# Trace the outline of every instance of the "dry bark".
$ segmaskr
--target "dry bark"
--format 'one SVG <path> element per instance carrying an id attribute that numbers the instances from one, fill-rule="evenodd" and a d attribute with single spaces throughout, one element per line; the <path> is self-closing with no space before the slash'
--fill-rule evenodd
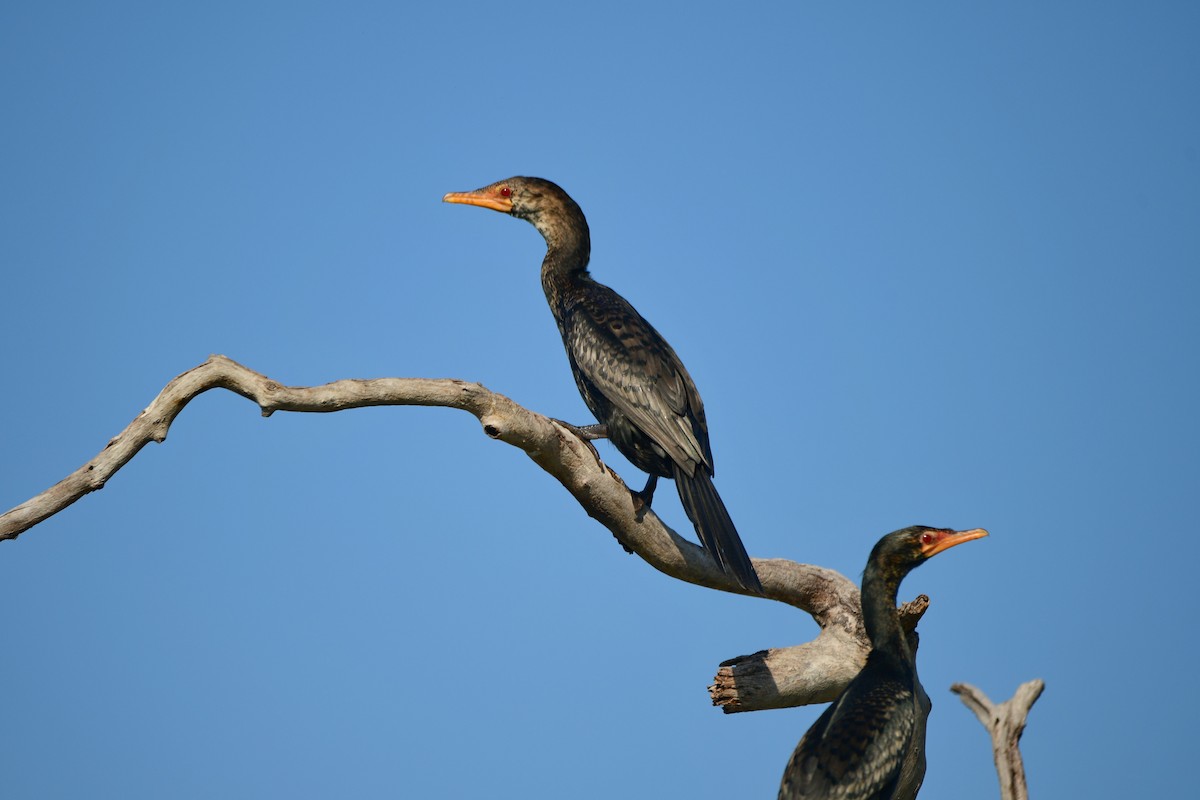
<path id="1" fill-rule="evenodd" d="M 1023 764 L 1018 744 L 1024 730 L 1028 713 L 1044 689 L 1044 682 L 1039 679 L 1034 679 L 1019 686 L 1012 699 L 996 705 L 979 689 L 969 684 L 959 683 L 951 685 L 951 691 L 959 695 L 963 703 L 972 710 L 988 732 L 992 742 L 995 763 L 1000 783 L 1002 800 L 1029 800 Z"/>
<path id="2" fill-rule="evenodd" d="M 216 355 L 172 380 L 142 412 L 96 456 L 54 486 L 0 516 L 0 540 L 12 539 L 102 486 L 149 442 L 165 442 L 169 427 L 188 402 L 203 392 L 220 387 L 256 402 L 265 417 L 277 412 L 332 412 L 368 406 L 393 405 L 443 406 L 465 410 L 479 419 L 486 435 L 521 449 L 572 494 L 587 513 L 608 528 L 625 547 L 668 576 L 714 589 L 745 594 L 740 585 L 722 573 L 706 552 L 665 525 L 652 510 L 644 508 L 616 474 L 603 464 L 594 448 L 558 422 L 527 409 L 477 383 L 448 379 L 389 378 L 366 380 L 341 380 L 314 387 L 286 387 L 224 356 Z M 822 630 L 811 643 L 765 651 L 724 661 L 710 690 L 713 702 L 727 713 L 802 705 L 833 700 L 861 668 L 870 646 L 862 626 L 858 586 L 835 571 L 782 559 L 753 559 L 767 598 L 789 604 L 812 615 Z M 901 612 L 911 629 L 924 611 L 926 601 L 907 605 Z"/>

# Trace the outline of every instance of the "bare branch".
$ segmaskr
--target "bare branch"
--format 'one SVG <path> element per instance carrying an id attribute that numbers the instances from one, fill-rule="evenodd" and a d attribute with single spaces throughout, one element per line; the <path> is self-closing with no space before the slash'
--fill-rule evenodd
<path id="1" fill-rule="evenodd" d="M 810 572 L 806 580 L 808 592 L 821 598 L 821 605 L 826 608 L 822 630 L 813 642 L 787 648 L 764 650 L 722 662 L 709 692 L 713 703 L 727 713 L 789 707 L 833 701 L 861 669 L 870 650 L 870 644 L 862 627 L 859 589 L 833 570 L 804 565 Z M 929 606 L 929 597 L 920 595 L 899 608 L 902 626 L 911 633 Z"/>
<path id="2" fill-rule="evenodd" d="M 1009 701 L 996 705 L 979 689 L 969 684 L 959 683 L 951 685 L 951 691 L 959 695 L 963 703 L 972 710 L 988 732 L 992 742 L 995 763 L 1000 782 L 1002 800 L 1029 800 L 1023 764 L 1019 748 L 1019 741 L 1025 728 L 1027 715 L 1044 690 L 1044 682 L 1038 678 L 1021 685 Z"/>
<path id="3" fill-rule="evenodd" d="M 745 593 L 703 550 L 662 523 L 599 458 L 594 449 L 562 425 L 480 385 L 452 379 L 387 378 L 368 380 L 341 380 L 315 387 L 287 387 L 221 355 L 213 355 L 204 363 L 176 377 L 121 433 L 114 437 L 100 453 L 51 488 L 0 516 L 0 540 L 16 538 L 23 532 L 102 487 L 149 442 L 163 442 L 174 419 L 195 396 L 219 387 L 252 400 L 266 417 L 276 412 L 332 412 L 368 406 L 395 405 L 443 406 L 465 410 L 479 419 L 486 435 L 521 449 L 544 470 L 556 478 L 592 517 L 601 522 L 623 544 L 656 569 L 674 578 L 722 591 Z M 870 648 L 862 628 L 858 586 L 835 571 L 781 559 L 754 559 L 766 596 L 810 613 L 823 630 L 814 641 L 798 647 L 772 650 L 724 662 L 710 691 L 715 704 L 730 712 L 782 707 L 832 700 L 860 669 Z M 906 610 L 912 627 L 924 608 Z"/>

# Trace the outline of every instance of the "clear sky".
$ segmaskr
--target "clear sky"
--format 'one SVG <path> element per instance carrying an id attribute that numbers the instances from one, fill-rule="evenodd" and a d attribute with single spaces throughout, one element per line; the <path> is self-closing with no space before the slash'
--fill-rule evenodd
<path id="1" fill-rule="evenodd" d="M 879 536 L 909 524 L 990 528 L 992 536 L 942 555 L 909 577 L 900 595 L 930 594 L 918 666 L 933 701 L 925 800 L 996 797 L 988 738 L 947 686 L 971 681 L 998 701 L 1035 676 L 1048 682 L 1022 743 L 1035 798 L 1179 797 L 1194 791 L 1196 530 L 1200 227 L 1200 12 L 1194 3 L 820 4 L 311 3 L 6 3 L 0 11 L 0 263 L 3 277 L 0 505 L 7 509 L 51 485 L 99 451 L 175 375 L 221 352 L 287 385 L 391 375 L 476 380 L 543 414 L 588 423 L 536 276 L 544 243 L 527 223 L 439 200 L 517 173 L 548 177 L 572 192 L 592 223 L 593 274 L 628 297 L 677 348 L 707 402 L 719 487 L 752 554 L 822 564 L 856 579 Z M 796 609 L 673 582 L 627 554 L 523 453 L 488 439 L 465 413 L 404 407 L 262 419 L 251 402 L 215 391 L 189 405 L 163 445 L 149 446 L 102 490 L 1 548 L 0 795 L 13 798 L 466 797 L 773 797 L 789 753 L 822 707 L 724 716 L 705 691 L 720 660 L 811 639 L 817 626 Z M 680 531 L 689 527 L 668 485 L 655 506 Z M 644 477 L 603 444 L 603 456 L 636 486 Z"/>

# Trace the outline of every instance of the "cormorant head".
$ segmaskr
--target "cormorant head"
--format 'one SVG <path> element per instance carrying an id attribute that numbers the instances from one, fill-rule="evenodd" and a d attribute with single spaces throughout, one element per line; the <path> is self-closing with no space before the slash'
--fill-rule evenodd
<path id="1" fill-rule="evenodd" d="M 868 571 L 873 570 L 894 576 L 897 581 L 914 568 L 938 553 L 962 543 L 987 536 L 988 532 L 982 528 L 960 531 L 933 528 L 926 526 L 912 526 L 886 535 L 875 545 L 868 560 Z"/>
<path id="2" fill-rule="evenodd" d="M 469 192 L 451 192 L 443 196 L 444 202 L 474 205 L 492 209 L 535 222 L 544 214 L 552 214 L 557 210 L 561 212 L 572 208 L 578 213 L 578 207 L 565 191 L 552 182 L 540 178 L 516 176 Z"/>
<path id="3" fill-rule="evenodd" d="M 528 221 L 538 229 L 551 246 L 581 243 L 586 251 L 590 246 L 587 223 L 581 209 L 565 191 L 552 182 L 539 178 L 518 176 L 494 183 L 473 191 L 447 193 L 443 198 L 444 202 L 473 205 L 496 210 Z"/>

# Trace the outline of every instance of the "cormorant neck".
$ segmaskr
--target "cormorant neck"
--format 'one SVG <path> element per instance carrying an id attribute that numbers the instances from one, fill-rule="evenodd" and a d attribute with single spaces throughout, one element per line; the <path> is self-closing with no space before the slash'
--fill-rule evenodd
<path id="1" fill-rule="evenodd" d="M 565 235 L 553 237 L 544 234 L 547 242 L 547 252 L 543 262 L 543 272 L 550 271 L 562 276 L 580 275 L 586 274 L 590 256 L 590 240 L 587 229 L 583 228 L 582 235 L 573 231 Z"/>
<path id="2" fill-rule="evenodd" d="M 585 217 L 574 201 L 567 197 L 561 206 L 530 217 L 529 220 L 543 236 L 547 245 L 547 251 L 542 264 L 541 275 L 544 290 L 552 308 L 557 312 L 561 309 L 564 293 L 571 284 L 590 279 L 587 269 L 590 257 L 590 233 Z"/>
<path id="3" fill-rule="evenodd" d="M 574 201 L 564 197 L 565 202 L 560 206 L 532 216 L 528 219 L 543 236 L 547 245 L 547 253 L 542 266 L 564 274 L 586 271 L 590 255 L 590 233 L 585 217 Z"/>
<path id="4" fill-rule="evenodd" d="M 874 652 L 905 655 L 907 661 L 911 661 L 910 649 L 900 624 L 896 606 L 897 592 L 904 574 L 896 574 L 886 569 L 878 570 L 869 568 L 864 575 L 861 597 L 864 624 Z"/>

